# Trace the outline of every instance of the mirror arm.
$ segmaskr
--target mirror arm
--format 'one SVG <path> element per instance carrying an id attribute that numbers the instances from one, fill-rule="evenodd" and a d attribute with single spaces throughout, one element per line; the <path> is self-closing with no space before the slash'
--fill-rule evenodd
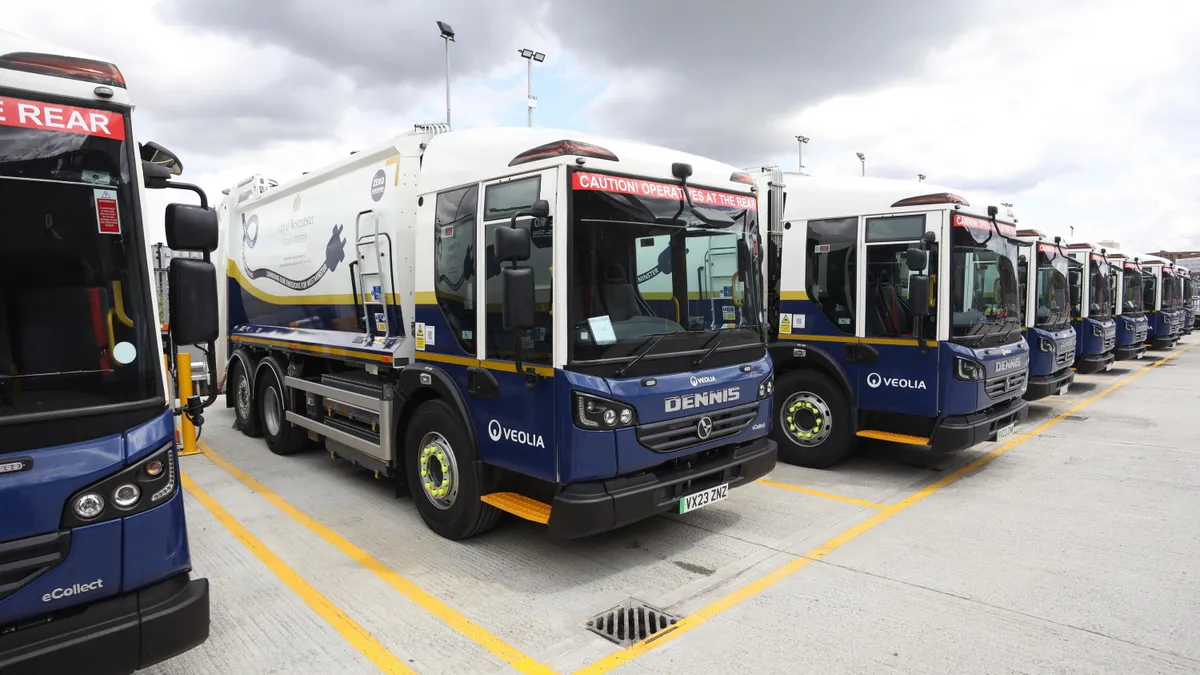
<path id="1" fill-rule="evenodd" d="M 193 192 L 199 196 L 201 208 L 208 209 L 208 202 L 206 194 L 199 186 L 192 184 L 172 181 L 167 183 L 164 187 L 168 188 L 185 190 Z"/>

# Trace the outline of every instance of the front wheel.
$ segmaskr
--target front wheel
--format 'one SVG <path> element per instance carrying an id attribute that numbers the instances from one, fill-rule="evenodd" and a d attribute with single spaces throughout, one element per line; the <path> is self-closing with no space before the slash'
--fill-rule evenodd
<path id="1" fill-rule="evenodd" d="M 788 373 L 777 381 L 774 396 L 774 422 L 772 436 L 779 445 L 779 457 L 785 462 L 811 468 L 826 468 L 842 460 L 853 452 L 856 446 L 851 410 L 845 393 L 829 377 L 817 372 L 800 370 Z"/>
<path id="2" fill-rule="evenodd" d="M 410 421 L 404 452 L 407 482 L 416 507 L 426 525 L 439 535 L 452 540 L 465 539 L 492 529 L 499 519 L 500 511 L 481 501 L 484 491 L 484 481 L 477 463 L 477 452 L 463 421 L 445 401 L 433 400 L 421 405 Z"/>

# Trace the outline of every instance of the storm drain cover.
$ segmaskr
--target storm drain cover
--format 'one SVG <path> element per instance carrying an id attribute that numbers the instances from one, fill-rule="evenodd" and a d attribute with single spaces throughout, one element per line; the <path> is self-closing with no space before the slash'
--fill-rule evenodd
<path id="1" fill-rule="evenodd" d="M 628 600 L 615 607 L 600 613 L 587 621 L 588 630 L 622 647 L 628 647 L 666 629 L 680 621 L 675 616 L 636 600 Z"/>

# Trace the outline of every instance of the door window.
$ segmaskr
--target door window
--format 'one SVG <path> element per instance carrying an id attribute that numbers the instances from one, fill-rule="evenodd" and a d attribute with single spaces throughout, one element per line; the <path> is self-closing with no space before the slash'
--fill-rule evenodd
<path id="1" fill-rule="evenodd" d="M 817 304 L 833 326 L 839 331 L 847 335 L 854 335 L 856 330 L 854 296 L 856 263 L 855 259 L 858 223 L 857 217 L 809 221 L 807 227 L 806 258 L 806 289 L 810 300 Z"/>
<path id="2" fill-rule="evenodd" d="M 475 354 L 475 300 L 476 288 L 474 252 L 478 196 L 478 184 L 437 194 L 435 228 L 435 292 L 439 306 L 451 330 L 466 353 Z"/>

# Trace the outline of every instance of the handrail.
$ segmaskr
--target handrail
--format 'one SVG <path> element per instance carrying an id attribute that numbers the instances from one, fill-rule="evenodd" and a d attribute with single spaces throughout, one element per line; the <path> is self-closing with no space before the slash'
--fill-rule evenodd
<path id="1" fill-rule="evenodd" d="M 134 325 L 133 320 L 126 314 L 123 301 L 123 295 L 121 281 L 112 281 L 114 308 L 116 312 L 116 317 L 124 326 L 132 328 Z"/>

